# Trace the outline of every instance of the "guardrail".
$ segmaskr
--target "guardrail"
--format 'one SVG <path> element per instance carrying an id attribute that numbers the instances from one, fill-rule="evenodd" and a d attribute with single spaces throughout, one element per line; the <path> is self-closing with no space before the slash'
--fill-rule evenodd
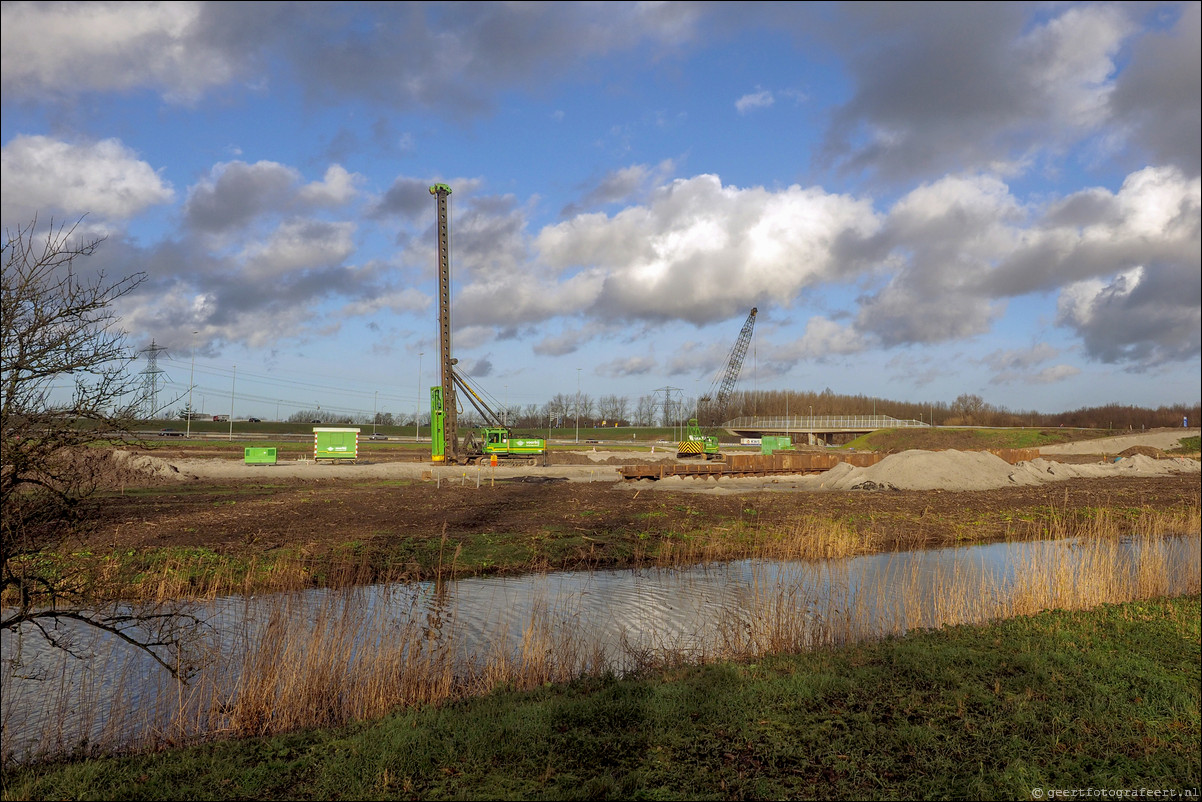
<path id="1" fill-rule="evenodd" d="M 722 428 L 729 430 L 788 432 L 873 431 L 878 429 L 901 428 L 931 428 L 931 423 L 922 421 L 895 419 L 889 416 L 791 416 L 743 416 L 723 424 Z"/>

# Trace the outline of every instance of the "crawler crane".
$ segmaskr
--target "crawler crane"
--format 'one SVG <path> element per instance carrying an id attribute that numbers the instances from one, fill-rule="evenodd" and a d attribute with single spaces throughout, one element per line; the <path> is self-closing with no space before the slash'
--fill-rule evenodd
<path id="1" fill-rule="evenodd" d="M 678 445 L 677 458 L 703 457 L 708 460 L 721 459 L 717 435 L 713 433 L 724 419 L 726 408 L 738 379 L 744 359 L 752 337 L 758 308 L 752 308 L 729 354 L 720 382 L 716 381 L 709 394 L 698 400 L 698 417 L 690 419 L 686 436 Z"/>

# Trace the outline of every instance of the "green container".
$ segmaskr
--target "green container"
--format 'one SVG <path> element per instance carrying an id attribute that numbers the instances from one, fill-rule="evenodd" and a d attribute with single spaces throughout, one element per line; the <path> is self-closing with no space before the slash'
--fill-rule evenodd
<path id="1" fill-rule="evenodd" d="M 781 436 L 772 436 L 764 435 L 761 440 L 761 454 L 767 455 L 773 453 L 777 450 L 792 448 L 791 437 Z"/>
<path id="2" fill-rule="evenodd" d="M 359 428 L 314 428 L 314 460 L 353 461 L 357 459 Z"/>
<path id="3" fill-rule="evenodd" d="M 277 447 L 246 447 L 244 450 L 244 460 L 246 465 L 273 465 L 277 463 Z"/>

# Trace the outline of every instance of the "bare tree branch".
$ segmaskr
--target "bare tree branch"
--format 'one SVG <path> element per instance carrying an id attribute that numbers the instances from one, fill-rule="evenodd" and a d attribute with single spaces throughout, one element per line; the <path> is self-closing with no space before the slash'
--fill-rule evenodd
<path id="1" fill-rule="evenodd" d="M 25 627 L 37 632 L 51 645 L 76 655 L 59 623 L 77 622 L 120 639 L 146 652 L 175 676 L 182 676 L 182 666 L 159 653 L 175 648 L 177 662 L 185 634 L 199 623 L 193 616 L 178 612 L 100 613 L 90 606 L 88 590 L 66 577 L 46 574 L 38 555 L 58 544 L 88 518 L 85 502 L 101 483 L 95 461 L 87 458 L 87 445 L 130 432 L 138 402 L 136 377 L 129 369 L 135 358 L 113 304 L 136 289 L 147 278 L 141 272 L 113 281 L 101 273 L 88 275 L 77 269 L 77 261 L 94 254 L 104 239 L 78 235 L 80 223 L 39 228 L 37 221 L 4 232 L 2 283 L 0 301 L 0 536 L 0 593 L 14 602 L 0 621 L 0 628 L 19 632 Z"/>

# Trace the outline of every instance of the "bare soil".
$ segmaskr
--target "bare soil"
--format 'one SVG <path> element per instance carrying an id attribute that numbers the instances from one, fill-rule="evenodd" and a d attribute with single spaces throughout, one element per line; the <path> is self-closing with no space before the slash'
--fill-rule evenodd
<path id="1" fill-rule="evenodd" d="M 381 451 L 355 465 L 317 465 L 302 459 L 271 466 L 246 466 L 226 450 L 200 456 L 195 449 L 156 448 L 152 454 L 111 455 L 110 490 L 95 499 L 94 526 L 72 546 L 100 553 L 114 550 L 202 549 L 242 559 L 280 552 L 317 561 L 358 559 L 379 572 L 423 577 L 456 546 L 484 553 L 473 571 L 514 571 L 553 567 L 616 566 L 640 562 L 646 544 L 713 531 L 784 532 L 806 518 L 830 519 L 869 536 L 874 549 L 886 550 L 1015 537 L 1039 537 L 1051 518 L 1087 518 L 1100 508 L 1137 516 L 1140 509 L 1197 511 L 1202 493 L 1198 471 L 1164 475 L 1110 475 L 988 490 L 812 491 L 725 479 L 623 483 L 616 467 L 640 459 L 661 459 L 665 454 L 613 455 L 602 452 L 557 453 L 550 467 L 434 467 L 397 452 Z"/>
<path id="2" fill-rule="evenodd" d="M 720 494 L 633 491 L 607 483 L 504 481 L 484 485 L 423 482 L 392 486 L 378 483 L 311 482 L 294 479 L 268 483 L 206 484 L 150 494 L 111 495 L 99 502 L 97 527 L 89 536 L 89 545 L 109 547 L 201 547 L 246 554 L 293 546 L 313 554 L 352 541 L 370 544 L 413 538 L 424 539 L 494 533 L 518 537 L 546 537 L 561 534 L 599 538 L 616 533 L 636 534 L 680 532 L 736 521 L 770 527 L 785 526 L 803 517 L 876 520 L 891 543 L 944 543 L 946 529 L 978 521 L 983 528 L 992 515 L 1020 518 L 1027 513 L 1106 506 L 1171 508 L 1199 501 L 1199 480 L 1196 475 L 1143 478 L 1081 479 L 1055 484 L 984 491 L 779 493 L 767 492 Z M 888 521 L 896 519 L 906 531 L 891 531 Z"/>

